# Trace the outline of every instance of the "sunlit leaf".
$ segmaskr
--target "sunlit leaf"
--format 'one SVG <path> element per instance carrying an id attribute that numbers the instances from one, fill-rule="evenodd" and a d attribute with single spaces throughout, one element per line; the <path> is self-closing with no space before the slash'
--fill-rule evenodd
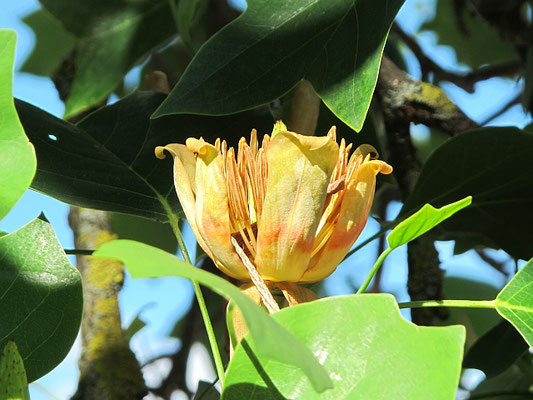
<path id="1" fill-rule="evenodd" d="M 388 245 L 393 249 L 401 246 L 417 238 L 457 212 L 471 204 L 472 200 L 471 196 L 437 209 L 429 204 L 425 204 L 421 209 L 397 225 L 387 237 Z"/>
<path id="2" fill-rule="evenodd" d="M 28 385 L 25 371 L 23 361 L 19 353 L 16 345 L 14 341 L 8 341 L 3 348 L 3 352 L 0 356 L 0 398 L 7 400 L 29 400 Z"/>
<path id="3" fill-rule="evenodd" d="M 533 346 L 533 260 L 530 260 L 513 278 L 503 289 L 498 295 L 495 301 L 497 311 L 515 327 L 525 339 L 529 346 Z"/>
<path id="4" fill-rule="evenodd" d="M 243 14 L 220 31 L 202 46 L 178 84 L 156 112 L 155 117 L 177 113 L 190 113 L 220 115 L 246 110 L 271 101 L 285 94 L 303 78 L 309 80 L 327 106 L 343 121 L 358 132 L 362 127 L 375 86 L 383 49 L 391 23 L 403 0 L 249 0 L 247 8 Z"/>
<path id="5" fill-rule="evenodd" d="M 62 361 L 70 349 L 77 335 L 81 320 L 83 303 L 81 278 L 79 273 L 70 263 L 49 224 L 42 220 L 36 219 L 13 233 L 0 237 L 0 314 L 0 348 L 4 347 L 10 339 L 16 342 L 26 370 L 28 381 L 32 382 L 50 371 Z"/>
<path id="6" fill-rule="evenodd" d="M 92 256 L 96 257 L 113 258 L 121 260 L 125 265 L 133 278 L 149 278 L 177 276 L 196 281 L 206 286 L 235 303 L 241 310 L 245 318 L 255 345 L 259 353 L 269 359 L 276 360 L 303 371 L 317 391 L 321 392 L 331 386 L 331 381 L 326 372 L 307 348 L 285 329 L 271 319 L 264 309 L 259 307 L 236 287 L 225 280 L 215 275 L 194 267 L 172 255 L 161 250 L 138 242 L 123 240 L 117 240 L 103 244 Z"/>
<path id="7" fill-rule="evenodd" d="M 238 346 L 228 368 L 223 396 L 225 400 L 236 400 L 256 398 L 264 400 L 283 399 L 325 399 L 340 400 L 344 399 L 449 400 L 454 398 L 460 374 L 465 330 L 462 326 L 440 327 L 419 327 L 403 319 L 393 296 L 388 294 L 332 297 L 284 309 L 272 317 L 306 344 L 321 361 L 334 382 L 334 388 L 320 394 L 313 392 L 306 377 L 297 369 L 265 358 L 256 352 L 256 347 L 253 343 Z"/>
<path id="8" fill-rule="evenodd" d="M 12 80 L 16 38 L 15 32 L 8 30 L 0 30 L 0 220 L 6 215 L 23 194 L 30 184 L 35 173 L 36 165 L 35 152 L 33 146 L 28 141 L 17 115 L 12 98 Z"/>

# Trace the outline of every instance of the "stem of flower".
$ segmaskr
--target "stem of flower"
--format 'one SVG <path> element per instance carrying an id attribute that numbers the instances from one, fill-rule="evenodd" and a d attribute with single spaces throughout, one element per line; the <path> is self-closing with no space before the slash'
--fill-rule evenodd
<path id="1" fill-rule="evenodd" d="M 372 280 L 372 279 L 380 267 L 387 256 L 391 253 L 393 249 L 391 248 L 387 248 L 378 258 L 375 263 L 365 280 L 358 290 L 356 294 L 363 294 L 370 284 Z"/>
<path id="2" fill-rule="evenodd" d="M 219 380 L 221 383 L 222 387 L 224 387 L 225 372 L 215 335 L 202 292 L 200 286 L 196 281 L 192 281 L 195 294 L 200 310 L 206 330 L 215 364 L 216 369 Z M 192 265 L 191 261 L 178 224 L 178 220 L 173 215 L 169 215 L 170 223 L 178 242 L 179 247 L 183 255 L 186 262 Z"/>
<path id="3" fill-rule="evenodd" d="M 417 308 L 440 307 L 468 308 L 486 308 L 492 309 L 496 308 L 494 300 L 477 301 L 469 300 L 424 300 L 420 301 L 413 301 L 411 302 L 399 303 L 399 309 L 408 308 Z"/>

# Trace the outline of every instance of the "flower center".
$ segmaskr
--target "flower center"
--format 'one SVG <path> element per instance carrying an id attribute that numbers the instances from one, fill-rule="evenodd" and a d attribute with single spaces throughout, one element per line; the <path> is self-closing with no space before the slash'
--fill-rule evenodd
<path id="1" fill-rule="evenodd" d="M 266 153 L 270 140 L 270 136 L 265 134 L 261 147 L 258 147 L 257 132 L 254 128 L 251 133 L 250 145 L 244 137 L 239 141 L 237 155 L 232 147 L 228 149 L 225 141 L 216 140 L 215 147 L 222 155 L 228 195 L 229 215 L 232 235 L 251 261 L 255 260 L 257 252 L 257 223 L 260 219 L 266 192 L 268 177 L 268 167 Z M 339 218 L 342 201 L 345 193 L 345 189 L 351 181 L 356 180 L 359 167 L 370 159 L 370 154 L 378 152 L 370 145 L 359 146 L 350 156 L 352 145 L 346 146 L 344 139 L 340 142 L 338 160 L 331 176 L 327 190 L 327 194 L 320 221 L 316 232 L 312 255 L 316 255 L 325 245 L 334 231 Z M 333 126 L 328 133 L 328 137 L 336 141 L 336 130 Z"/>

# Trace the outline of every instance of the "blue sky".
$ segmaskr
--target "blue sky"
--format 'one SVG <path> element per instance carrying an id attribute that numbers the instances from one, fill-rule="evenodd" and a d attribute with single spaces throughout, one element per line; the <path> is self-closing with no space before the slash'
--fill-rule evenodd
<path id="1" fill-rule="evenodd" d="M 133 281 L 128 279 L 120 297 L 120 302 L 124 327 L 142 310 L 142 317 L 150 325 L 137 334 L 131 342 L 139 360 L 146 360 L 157 354 L 167 352 L 179 345 L 178 341 L 165 337 L 178 315 L 184 312 L 192 300 L 192 290 L 189 283 L 179 279 L 170 278 L 156 281 Z M 10 2 L 4 2 L 0 16 L 0 28 L 14 29 L 18 35 L 14 82 L 14 95 L 60 117 L 64 108 L 50 79 L 17 72 L 24 60 L 29 54 L 34 43 L 33 32 L 20 19 L 40 6 L 36 0 L 19 0 Z M 73 248 L 72 236 L 67 223 L 68 205 L 30 190 L 21 199 L 7 217 L 0 221 L 0 231 L 12 232 L 38 216 L 44 210 L 64 248 Z M 496 78 L 477 84 L 475 94 L 469 94 L 451 84 L 442 85 L 448 94 L 473 120 L 481 121 L 498 109 L 501 103 L 515 96 L 523 82 Z M 327 292 L 333 295 L 353 293 L 353 287 L 361 283 L 376 257 L 376 243 L 372 243 L 339 266 L 337 271 L 326 282 Z M 60 366 L 37 382 L 56 397 L 51 397 L 35 385 L 31 390 L 32 400 L 68 399 L 76 387 L 78 374 L 76 365 L 80 347 L 78 343 Z M 482 263 L 475 255 L 469 254 L 453 257 L 451 243 L 438 243 L 440 257 L 448 275 L 459 275 L 487 281 L 499 287 L 505 283 L 504 277 Z M 386 263 L 383 289 L 394 293 L 400 301 L 408 300 L 406 289 L 406 248 L 395 251 Z M 432 16 L 433 0 L 408 0 L 401 11 L 398 20 L 407 32 L 415 34 L 424 19 Z M 436 45 L 436 37 L 429 32 L 418 35 L 422 47 L 442 66 L 454 70 L 461 70 L 451 49 Z M 491 123 L 491 125 L 512 125 L 522 127 L 530 122 L 531 118 L 517 105 Z M 371 219 L 358 242 L 373 234 L 378 227 L 378 223 Z M 212 370 L 206 369 L 205 362 L 194 369 L 198 373 L 204 372 L 207 379 L 214 376 Z M 413 127 L 413 134 L 422 138 L 428 133 L 424 126 Z M 411 57 L 409 72 L 415 77 L 419 77 L 418 67 Z M 399 203 L 391 207 L 388 218 L 392 218 L 399 210 Z M 188 230 L 185 235 L 191 249 L 193 241 L 192 236 Z M 149 379 L 157 379 L 158 371 L 150 373 Z M 161 365 L 160 375 L 167 368 Z M 193 382 L 199 377 L 191 377 Z"/>

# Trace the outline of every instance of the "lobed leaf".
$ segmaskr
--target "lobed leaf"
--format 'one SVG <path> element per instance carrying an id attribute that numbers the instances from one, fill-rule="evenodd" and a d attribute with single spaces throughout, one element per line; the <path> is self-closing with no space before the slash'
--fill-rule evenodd
<path id="1" fill-rule="evenodd" d="M 468 197 L 437 209 L 429 204 L 425 204 L 422 208 L 412 215 L 398 224 L 391 232 L 387 238 L 388 243 L 391 249 L 397 248 L 417 238 L 442 222 L 457 212 L 471 204 L 473 198 L 469 195 Z"/>
<path id="2" fill-rule="evenodd" d="M 299 398 L 304 399 L 339 400 L 343 399 L 448 400 L 454 398 L 460 374 L 465 331 L 463 326 L 435 327 L 419 327 L 403 319 L 393 296 L 389 294 L 372 294 L 331 297 L 284 309 L 271 316 L 312 350 L 329 373 L 334 383 L 333 389 L 320 394 L 311 391 L 307 380 L 300 370 L 265 358 L 258 352 L 255 343 L 246 342 L 237 348 L 233 358 L 229 364 L 222 398 L 226 400 L 260 398 L 266 400 Z"/>
<path id="3" fill-rule="evenodd" d="M 73 49 L 75 44 L 76 38 L 62 27 L 58 20 L 44 10 L 40 9 L 24 17 L 22 21 L 32 29 L 35 36 L 35 44 L 30 54 L 26 59 L 21 67 L 20 71 L 30 73 L 47 77 L 51 77 L 63 61 Z"/>
<path id="4" fill-rule="evenodd" d="M 533 260 L 530 260 L 513 278 L 502 290 L 496 298 L 495 303 L 496 309 L 500 315 L 510 322 L 520 333 L 529 345 L 533 347 Z"/>
<path id="5" fill-rule="evenodd" d="M 134 279 L 177 276 L 196 281 L 206 286 L 235 303 L 241 310 L 246 320 L 250 333 L 258 352 L 268 359 L 276 360 L 302 370 L 318 393 L 330 388 L 332 384 L 325 370 L 309 350 L 283 327 L 278 324 L 261 308 L 254 303 L 239 289 L 222 278 L 197 268 L 162 250 L 137 242 L 125 240 L 117 240 L 103 244 L 92 256 L 118 259 L 123 262 Z"/>
<path id="6" fill-rule="evenodd" d="M 0 323 L 0 349 L 12 339 L 16 342 L 26 370 L 28 381 L 32 382 L 50 371 L 61 362 L 74 342 L 80 326 L 83 306 L 82 286 L 80 274 L 70 263 L 55 235 L 50 225 L 42 220 L 36 219 L 25 226 L 10 234 L 0 237 Z"/>
<path id="7" fill-rule="evenodd" d="M 32 188 L 70 204 L 85 207 L 131 214 L 164 222 L 171 218 L 178 218 L 183 214 L 173 187 L 172 159 L 158 160 L 153 153 L 156 146 L 176 142 L 184 142 L 188 136 L 202 137 L 211 142 L 219 135 L 229 139 L 229 143 L 236 143 L 241 136 L 247 135 L 252 126 L 267 133 L 272 129 L 272 118 L 267 114 L 256 110 L 226 117 L 212 117 L 183 115 L 151 121 L 149 117 L 165 97 L 162 93 L 136 92 L 109 106 L 101 108 L 75 125 L 57 118 L 27 103 L 17 100 L 17 109 L 22 122 L 37 151 L 39 164 Z"/>
<path id="8" fill-rule="evenodd" d="M 406 200 L 399 216 L 404 218 L 426 203 L 441 206 L 469 195 L 473 197 L 472 204 L 466 209 L 441 224 L 435 233 L 439 239 L 448 240 L 463 236 L 475 237 L 478 242 L 485 236 L 484 243 L 492 243 L 515 257 L 527 260 L 533 257 L 533 230 L 533 215 L 530 211 L 533 206 L 533 186 L 531 182 L 533 167 L 529 156 L 533 151 L 533 134 L 513 127 L 491 127 L 477 129 L 462 133 L 446 142 L 434 151 L 425 164 L 413 191 Z"/>
<path id="9" fill-rule="evenodd" d="M 113 91 L 127 72 L 153 49 L 163 44 L 176 34 L 174 22 L 167 0 L 141 0 L 137 1 L 121 0 L 110 1 L 106 0 L 93 0 L 89 3 L 83 0 L 41 0 L 42 6 L 62 23 L 65 28 L 77 37 L 75 60 L 75 73 L 70 93 L 66 101 L 65 118 L 73 116 L 98 103 Z"/>
<path id="10" fill-rule="evenodd" d="M 285 94 L 303 78 L 309 80 L 326 105 L 343 121 L 358 132 L 362 128 L 376 82 L 383 50 L 390 26 L 403 0 L 301 0 L 288 2 L 283 0 L 248 0 L 248 7 L 241 16 L 221 30 L 203 45 L 168 98 L 153 115 L 157 118 L 167 114 L 186 113 L 220 115 L 238 112 L 268 103 Z"/>
<path id="11" fill-rule="evenodd" d="M 24 130 L 17 116 L 12 97 L 12 77 L 15 52 L 16 36 L 14 31 L 0 29 L 0 220 L 6 215 L 27 189 L 31 182 L 35 173 L 36 161 L 34 148 L 25 135 Z"/>
<path id="12" fill-rule="evenodd" d="M 29 400 L 28 385 L 25 371 L 23 361 L 19 353 L 16 345 L 14 341 L 8 341 L 3 348 L 3 354 L 0 355 L 0 398 L 8 400 Z"/>

